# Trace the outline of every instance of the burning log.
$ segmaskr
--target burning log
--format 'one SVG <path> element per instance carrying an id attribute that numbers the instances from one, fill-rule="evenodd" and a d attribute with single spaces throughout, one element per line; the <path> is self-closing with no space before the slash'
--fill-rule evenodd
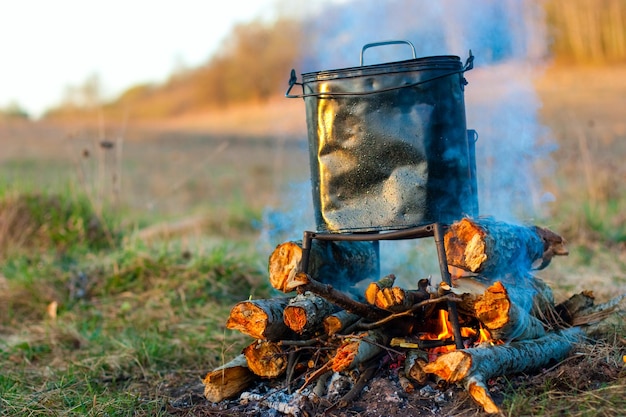
<path id="1" fill-rule="evenodd" d="M 378 273 L 378 254 L 375 245 L 369 241 L 331 241 L 313 240 L 311 246 L 307 272 L 312 278 L 324 283 L 331 283 L 338 288 L 344 289 L 356 282 L 366 279 L 373 279 Z M 302 261 L 303 251 L 300 242 L 292 242 L 279 244 L 269 257 L 269 277 L 271 285 L 278 290 L 285 292 L 293 291 L 283 287 L 295 274 L 302 271 Z"/>
<path id="2" fill-rule="evenodd" d="M 240 354 L 229 362 L 208 373 L 203 381 L 204 387 L 204 395 L 210 401 L 216 403 L 226 399 L 232 398 L 238 395 L 250 385 L 257 377 L 249 370 L 247 361 L 244 355 Z"/>
<path id="3" fill-rule="evenodd" d="M 377 281 L 370 283 L 367 288 L 365 292 L 365 297 L 367 302 L 371 304 L 375 304 L 378 293 L 384 289 L 392 288 L 396 278 L 394 274 L 390 274 Z"/>
<path id="4" fill-rule="evenodd" d="M 523 226 L 506 223 L 487 218 L 471 219 L 465 218 L 450 226 L 446 232 L 444 238 L 447 260 L 450 265 L 472 272 L 494 277 L 506 272 L 512 272 L 516 269 L 521 272 L 525 272 L 531 269 L 535 263 L 540 262 L 540 267 L 546 267 L 554 255 L 568 255 L 562 237 L 549 230 L 535 226 Z"/>
<path id="5" fill-rule="evenodd" d="M 377 329 L 362 334 L 358 336 L 348 338 L 338 349 L 332 361 L 332 371 L 339 372 L 356 368 L 357 366 L 366 362 L 383 352 L 388 337 L 381 329 Z"/>
<path id="6" fill-rule="evenodd" d="M 462 382 L 470 394 L 478 404 L 482 406 L 487 413 L 499 413 L 499 409 L 489 394 L 485 384 L 490 378 L 500 375 L 533 371 L 562 360 L 580 338 L 583 332 L 578 328 L 570 328 L 565 330 L 550 333 L 538 339 L 517 341 L 506 345 L 502 345 L 472 348 L 454 351 L 444 354 L 423 368 L 425 372 L 434 374 L 451 383 Z"/>
<path id="7" fill-rule="evenodd" d="M 287 361 L 280 344 L 267 341 L 258 340 L 243 349 L 243 353 L 247 361 L 249 369 L 256 375 L 265 378 L 274 378 L 283 374 L 287 368 Z"/>
<path id="8" fill-rule="evenodd" d="M 309 292 L 303 294 L 299 294 L 291 300 L 284 310 L 283 318 L 286 325 L 291 329 L 299 334 L 306 334 L 311 333 L 321 326 L 326 317 L 337 310 L 336 306 L 322 298 Z"/>
<path id="9" fill-rule="evenodd" d="M 292 336 L 292 331 L 285 325 L 283 318 L 284 310 L 289 303 L 290 297 L 280 298 L 241 301 L 232 308 L 226 324 L 226 328 L 237 330 L 256 339 L 275 341 Z"/>
<path id="10" fill-rule="evenodd" d="M 474 303 L 475 317 L 487 328 L 494 339 L 505 341 L 535 339 L 546 334 L 543 323 L 526 311 L 521 308 L 516 304 L 512 302 L 506 289 L 500 282 L 496 282 L 485 291 Z"/>

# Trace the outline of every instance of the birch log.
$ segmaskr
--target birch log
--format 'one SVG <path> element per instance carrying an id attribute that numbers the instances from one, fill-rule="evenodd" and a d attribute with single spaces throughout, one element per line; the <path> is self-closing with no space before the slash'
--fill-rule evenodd
<path id="1" fill-rule="evenodd" d="M 485 384 L 491 378 L 501 375 L 535 371 L 550 364 L 563 360 L 572 348 L 574 344 L 580 340 L 582 333 L 579 328 L 569 328 L 564 330 L 550 333 L 538 339 L 513 342 L 509 344 L 466 349 L 450 352 L 442 355 L 434 361 L 422 367 L 425 372 L 434 374 L 451 383 L 463 383 L 470 394 L 484 409 L 488 413 L 499 413 L 499 409 L 489 394 Z"/>
<path id="2" fill-rule="evenodd" d="M 489 277 L 494 277 L 506 272 L 527 272 L 540 261 L 543 268 L 553 256 L 567 254 L 563 239 L 555 233 L 546 229 L 535 226 L 526 226 L 507 223 L 488 218 L 473 219 L 465 218 L 450 226 L 446 232 L 444 238 L 447 260 L 450 265 L 469 271 L 482 274 Z"/>
<path id="3" fill-rule="evenodd" d="M 232 308 L 226 324 L 226 328 L 237 330 L 256 339 L 276 341 L 286 338 L 294 334 L 285 324 L 283 320 L 284 310 L 290 300 L 289 296 L 277 298 L 243 301 L 236 304 Z"/>
<path id="4" fill-rule="evenodd" d="M 356 368 L 358 365 L 362 364 L 375 357 L 382 352 L 387 341 L 388 337 L 381 329 L 376 329 L 346 340 L 338 349 L 332 361 L 332 370 L 336 372 L 340 372 Z"/>
<path id="5" fill-rule="evenodd" d="M 311 334 L 317 329 L 322 327 L 324 319 L 329 315 L 337 311 L 337 307 L 323 298 L 309 292 L 303 294 L 299 294 L 294 297 L 284 309 L 283 320 L 288 327 L 300 335 L 305 334 Z"/>

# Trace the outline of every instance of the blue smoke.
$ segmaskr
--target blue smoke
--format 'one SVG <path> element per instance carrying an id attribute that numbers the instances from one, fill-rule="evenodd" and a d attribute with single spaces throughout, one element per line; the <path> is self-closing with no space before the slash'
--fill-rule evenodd
<path id="1" fill-rule="evenodd" d="M 362 46 L 368 43 L 393 39 L 410 41 L 416 46 L 416 56 L 457 55 L 464 61 L 471 50 L 475 58 L 475 69 L 464 74 L 469 83 L 465 90 L 467 127 L 479 133 L 476 152 L 480 214 L 493 216 L 502 221 L 524 221 L 537 215 L 541 202 L 547 200 L 542 189 L 541 178 L 549 172 L 539 170 L 538 165 L 550 167 L 550 153 L 556 148 L 548 131 L 538 120 L 538 111 L 541 105 L 533 87 L 533 80 L 547 56 L 547 40 L 544 17 L 539 2 L 523 0 L 355 0 L 330 5 L 303 21 L 305 40 L 302 46 L 303 58 L 297 72 L 304 73 L 358 66 Z M 312 210 L 302 217 L 301 204 L 309 204 L 309 197 L 295 204 L 297 214 L 293 214 L 293 205 L 281 206 L 288 226 L 280 225 L 279 211 L 272 212 L 273 224 L 268 227 L 285 232 L 291 229 L 295 234 L 291 238 L 299 239 L 302 230 L 311 230 Z M 367 49 L 364 58 L 364 65 L 411 59 L 411 52 L 405 44 Z M 388 245 L 381 245 L 381 257 L 387 261 L 391 272 L 399 265 L 406 267 L 407 251 L 414 247 L 409 243 L 387 249 Z M 292 188 L 289 194 L 310 195 L 310 184 L 298 184 L 307 189 L 296 194 Z M 417 278 L 428 275 L 425 268 L 415 266 Z M 428 249 L 429 254 L 436 273 L 436 255 Z M 280 234 L 284 241 L 284 233 L 273 233 L 276 239 Z"/>

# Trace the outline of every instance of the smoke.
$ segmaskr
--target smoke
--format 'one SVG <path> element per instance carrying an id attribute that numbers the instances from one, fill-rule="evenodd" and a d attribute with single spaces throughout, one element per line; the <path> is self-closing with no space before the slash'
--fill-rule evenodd
<path id="1" fill-rule="evenodd" d="M 476 147 L 476 156 L 480 214 L 493 216 L 504 221 L 525 221 L 538 215 L 550 196 L 543 192 L 541 179 L 550 173 L 551 164 L 550 155 L 555 146 L 546 128 L 539 123 L 538 114 L 541 104 L 533 87 L 533 79 L 539 75 L 548 55 L 547 31 L 540 1 L 520 0 L 391 0 L 382 2 L 378 0 L 355 0 L 329 5 L 304 21 L 305 42 L 302 47 L 304 57 L 297 72 L 304 73 L 358 66 L 362 46 L 368 43 L 390 39 L 409 40 L 415 45 L 417 57 L 440 55 L 457 55 L 463 60 L 468 57 L 470 49 L 475 57 L 475 68 L 465 74 L 468 84 L 465 89 L 467 128 L 477 130 L 479 137 Z M 413 56 L 407 45 L 389 45 L 367 49 L 364 55 L 364 65 L 409 59 Z M 290 223 L 291 230 L 304 230 L 311 227 L 312 218 L 288 214 L 292 205 L 283 206 L 285 219 Z M 406 253 L 395 248 L 388 251 L 381 244 L 381 257 L 388 255 L 394 268 L 393 255 L 400 253 L 397 263 L 406 263 Z M 424 274 L 423 268 L 419 267 L 415 274 Z M 407 250 L 415 245 L 402 244 Z M 436 266 L 436 255 L 432 254 L 433 261 Z"/>

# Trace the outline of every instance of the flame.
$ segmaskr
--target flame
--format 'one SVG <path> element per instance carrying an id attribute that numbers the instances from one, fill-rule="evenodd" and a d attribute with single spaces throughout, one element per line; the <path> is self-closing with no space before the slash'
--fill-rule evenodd
<path id="1" fill-rule="evenodd" d="M 421 340 L 450 340 L 454 338 L 452 326 L 448 318 L 449 316 L 446 310 L 439 310 L 438 320 L 434 321 L 433 329 L 428 333 L 422 335 Z M 469 338 L 477 340 L 472 344 L 489 343 L 494 344 L 496 343 L 487 329 L 486 329 L 481 325 L 479 329 L 477 329 L 470 327 L 461 327 L 460 330 L 462 338 Z M 453 345 L 436 349 L 439 350 L 451 351 L 455 349 Z"/>
<path id="2" fill-rule="evenodd" d="M 439 322 L 441 330 L 435 339 L 439 340 L 445 340 L 453 337 L 453 330 L 451 324 L 448 319 L 448 311 L 441 309 L 439 315 Z"/>
<path id="3" fill-rule="evenodd" d="M 478 339 L 476 343 L 478 344 L 483 343 L 493 343 L 493 340 L 489 332 L 481 326 L 480 327 L 478 334 Z"/>

